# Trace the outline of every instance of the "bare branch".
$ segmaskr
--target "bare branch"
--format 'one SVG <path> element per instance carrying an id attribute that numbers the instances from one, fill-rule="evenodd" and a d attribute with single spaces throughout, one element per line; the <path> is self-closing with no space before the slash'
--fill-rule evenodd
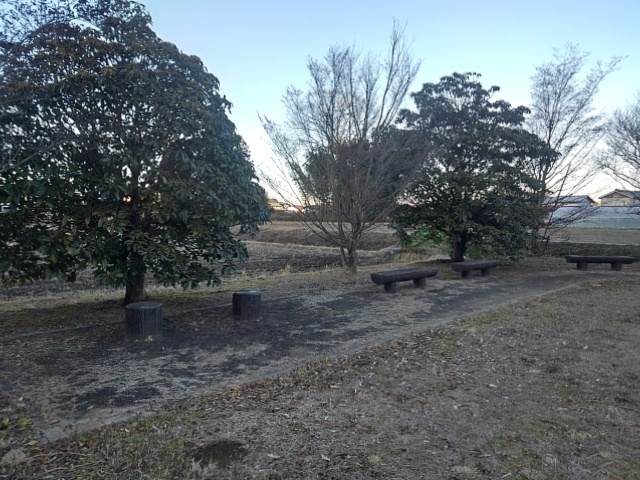
<path id="1" fill-rule="evenodd" d="M 570 192 L 560 192 L 555 189 L 562 184 L 565 188 L 574 188 L 581 183 L 580 172 L 588 176 L 588 172 L 593 166 L 593 147 L 601 139 L 603 132 L 603 117 L 594 111 L 593 103 L 601 84 L 609 74 L 616 70 L 622 58 L 614 57 L 606 64 L 598 62 L 581 81 L 580 75 L 589 57 L 589 52 L 580 52 L 574 44 L 567 44 L 563 51 L 555 50 L 554 61 L 537 67 L 531 90 L 532 101 L 531 114 L 527 123 L 529 130 L 540 137 L 553 149 L 559 153 L 557 160 L 543 169 L 538 166 L 532 166 L 533 171 L 540 175 L 539 179 L 552 194 L 565 195 Z"/>
<path id="2" fill-rule="evenodd" d="M 281 126 L 265 117 L 260 117 L 276 157 L 272 171 L 261 178 L 288 203 L 301 207 L 302 220 L 318 235 L 342 250 L 344 264 L 350 272 L 355 272 L 357 259 L 356 252 L 359 241 L 365 231 L 388 216 L 396 207 L 397 196 L 405 188 L 417 166 L 411 155 L 408 143 L 402 144 L 403 135 L 392 136 L 388 135 L 410 85 L 418 71 L 419 63 L 413 61 L 402 30 L 395 22 L 388 56 L 383 62 L 373 55 L 362 57 L 351 47 L 331 47 L 322 61 L 309 59 L 307 66 L 311 78 L 305 92 L 290 86 L 284 96 L 286 118 Z"/>
<path id="3" fill-rule="evenodd" d="M 582 73 L 589 59 L 589 53 L 579 51 L 576 45 L 566 44 L 563 50 L 554 50 L 554 60 L 537 67 L 536 72 L 532 78 L 531 96 L 532 100 L 531 114 L 527 121 L 527 128 L 546 142 L 548 146 L 557 152 L 557 156 L 550 161 L 528 163 L 527 172 L 539 182 L 539 202 L 549 205 L 549 196 L 555 199 L 556 206 L 565 197 L 574 195 L 587 186 L 597 173 L 596 148 L 604 133 L 604 117 L 594 110 L 593 104 L 603 81 L 618 68 L 623 57 L 612 57 L 607 63 L 597 62 L 583 77 Z M 552 218 L 546 227 L 556 226 L 561 220 Z"/>
<path id="4" fill-rule="evenodd" d="M 606 148 L 600 157 L 600 164 L 611 176 L 636 189 L 640 189 L 640 92 L 637 93 L 635 101 L 623 109 L 615 111 L 608 123 L 605 136 Z"/>

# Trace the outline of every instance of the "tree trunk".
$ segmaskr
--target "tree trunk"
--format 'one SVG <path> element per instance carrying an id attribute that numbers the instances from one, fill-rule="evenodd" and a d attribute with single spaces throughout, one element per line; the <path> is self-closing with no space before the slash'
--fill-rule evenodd
<path id="1" fill-rule="evenodd" d="M 453 262 L 460 262 L 464 261 L 464 255 L 466 251 L 466 239 L 458 236 L 454 242 L 453 250 L 451 256 Z"/>
<path id="2" fill-rule="evenodd" d="M 343 268 L 344 267 L 347 274 L 357 274 L 357 264 L 358 260 L 357 253 L 357 243 L 351 242 L 348 247 L 340 246 L 341 260 Z"/>
<path id="3" fill-rule="evenodd" d="M 125 305 L 136 302 L 141 302 L 146 300 L 147 296 L 145 288 L 145 279 L 143 274 L 142 276 L 136 277 L 133 282 L 126 285 L 125 301 Z"/>
<path id="4" fill-rule="evenodd" d="M 146 269 L 143 255 L 136 252 L 133 252 L 127 266 L 129 281 L 126 286 L 125 301 L 125 305 L 135 302 L 141 302 L 146 300 L 147 296 L 145 288 L 145 277 Z"/>
<path id="5" fill-rule="evenodd" d="M 342 267 L 346 269 L 347 261 L 347 253 L 345 248 L 341 246 L 340 249 L 340 253 Z"/>
<path id="6" fill-rule="evenodd" d="M 346 271 L 348 274 L 357 275 L 357 249 L 353 248 L 347 251 L 346 264 Z"/>

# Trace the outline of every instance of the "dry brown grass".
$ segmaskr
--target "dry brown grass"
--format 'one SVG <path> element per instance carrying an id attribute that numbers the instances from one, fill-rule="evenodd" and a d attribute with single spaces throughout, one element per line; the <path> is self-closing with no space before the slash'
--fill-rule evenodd
<path id="1" fill-rule="evenodd" d="M 640 351 L 640 316 L 637 305 L 636 279 L 579 286 L 566 293 L 541 297 L 354 353 L 349 356 L 307 365 L 291 373 L 253 384 L 242 385 L 219 394 L 170 405 L 156 415 L 104 428 L 50 444 L 14 445 L 14 457 L 23 461 L 14 466 L 7 459 L 1 471 L 5 478 L 125 479 L 132 478 L 176 478 L 199 479 L 381 478 L 390 479 L 437 478 L 465 479 L 640 478 Z"/>
<path id="2" fill-rule="evenodd" d="M 171 402 L 155 413 L 49 443 L 39 442 L 26 406 L 3 390 L 0 372 L 0 479 L 222 479 L 520 479 L 640 479 L 640 313 L 637 268 L 612 279 L 592 280 L 564 292 L 541 296 L 374 346 L 365 346 L 350 355 L 309 363 L 289 373 L 230 388 L 220 393 Z M 248 271 L 223 288 L 234 289 L 246 281 L 265 290 L 286 294 L 284 283 L 297 288 L 329 288 L 312 273 L 264 274 Z M 210 291 L 175 296 L 174 302 L 194 305 L 208 300 L 214 293 Z M 558 262 L 523 265 L 522 272 L 536 268 L 540 275 L 558 268 Z M 73 311 L 89 308 L 91 300 L 66 306 Z M 37 302 L 35 297 L 12 302 L 14 313 L 19 302 Z M 54 296 L 46 301 L 59 306 Z M 347 281 L 340 288 L 352 288 Z"/>
<path id="3" fill-rule="evenodd" d="M 585 243 L 609 244 L 622 245 L 640 245 L 640 230 L 634 229 L 597 229 L 575 228 L 566 228 L 551 232 L 551 239 L 555 241 Z"/>

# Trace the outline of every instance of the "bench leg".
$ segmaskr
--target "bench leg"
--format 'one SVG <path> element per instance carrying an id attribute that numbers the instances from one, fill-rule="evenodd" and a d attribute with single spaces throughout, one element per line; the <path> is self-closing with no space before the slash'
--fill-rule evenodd
<path id="1" fill-rule="evenodd" d="M 416 288 L 425 288 L 426 286 L 426 277 L 421 277 L 423 278 L 415 279 L 414 278 L 413 283 Z"/>
<path id="2" fill-rule="evenodd" d="M 586 262 L 577 262 L 577 270 L 587 270 L 588 268 L 588 263 Z"/>
<path id="3" fill-rule="evenodd" d="M 472 276 L 472 270 L 467 270 L 462 272 L 461 273 L 461 278 L 466 279 L 471 278 Z"/>
<path id="4" fill-rule="evenodd" d="M 620 262 L 612 262 L 611 265 L 611 270 L 617 271 L 621 271 L 622 269 L 622 263 Z"/>
<path id="5" fill-rule="evenodd" d="M 388 283 L 385 283 L 384 286 L 384 291 L 387 293 L 396 293 L 397 291 L 397 282 L 392 282 Z"/>
<path id="6" fill-rule="evenodd" d="M 487 277 L 491 275 L 491 268 L 482 268 L 480 274 L 481 272 L 481 277 Z"/>

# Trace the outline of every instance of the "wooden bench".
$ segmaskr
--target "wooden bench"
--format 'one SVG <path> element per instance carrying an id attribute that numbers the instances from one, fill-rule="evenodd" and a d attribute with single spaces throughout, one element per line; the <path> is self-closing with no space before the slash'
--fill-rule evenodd
<path id="1" fill-rule="evenodd" d="M 492 268 L 500 265 L 500 261 L 496 260 L 476 260 L 472 261 L 456 262 L 450 264 L 453 271 L 460 273 L 462 278 L 471 278 L 473 270 L 480 270 L 480 274 L 482 277 L 486 277 L 490 276 Z"/>
<path id="2" fill-rule="evenodd" d="M 435 276 L 439 270 L 435 269 L 423 268 L 410 268 L 408 269 L 404 269 L 391 271 L 387 271 L 375 273 L 371 273 L 371 278 L 374 283 L 378 285 L 384 285 L 384 291 L 388 293 L 395 293 L 397 290 L 397 282 L 412 280 L 415 287 L 418 288 L 424 288 L 426 285 L 426 278 Z"/>
<path id="3" fill-rule="evenodd" d="M 577 270 L 588 270 L 588 263 L 610 263 L 611 267 L 611 270 L 620 271 L 622 268 L 622 264 L 631 264 L 635 260 L 634 257 L 626 256 L 593 256 L 571 255 L 567 255 L 565 260 L 569 263 L 577 263 Z"/>

